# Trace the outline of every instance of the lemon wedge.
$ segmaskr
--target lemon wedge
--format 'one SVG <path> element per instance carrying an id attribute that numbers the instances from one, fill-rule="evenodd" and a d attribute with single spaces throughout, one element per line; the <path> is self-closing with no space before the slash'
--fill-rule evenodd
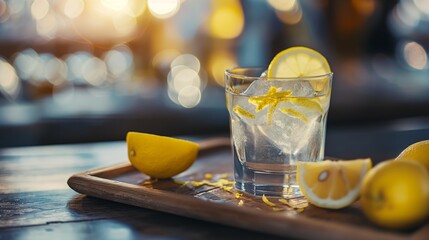
<path id="1" fill-rule="evenodd" d="M 169 178 L 183 172 L 191 166 L 197 157 L 199 147 L 197 143 L 180 139 L 144 133 L 132 132 L 128 132 L 126 139 L 128 150 L 128 157 L 130 162 L 137 170 L 153 178 Z"/>
<path id="2" fill-rule="evenodd" d="M 309 202 L 319 207 L 334 209 L 344 208 L 352 203 L 358 198 L 362 182 L 366 174 L 372 168 L 372 163 L 370 159 L 355 159 L 357 160 L 335 161 L 326 160 L 322 162 L 298 162 L 297 167 L 297 182 L 303 195 L 306 197 Z"/>
<path id="3" fill-rule="evenodd" d="M 318 52 L 312 49 L 305 47 L 299 46 L 297 47 L 292 47 L 282 51 L 275 56 L 268 67 L 267 74 L 268 79 L 273 78 L 295 78 L 300 77 L 319 76 L 331 73 L 330 67 L 325 57 Z"/>

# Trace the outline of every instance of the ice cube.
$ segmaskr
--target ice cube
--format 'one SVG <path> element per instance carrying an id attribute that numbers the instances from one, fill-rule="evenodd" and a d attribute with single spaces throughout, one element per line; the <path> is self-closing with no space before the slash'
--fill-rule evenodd
<path id="1" fill-rule="evenodd" d="M 279 89 L 279 92 L 285 92 L 291 90 L 293 94 L 290 96 L 297 97 L 311 97 L 315 96 L 315 92 L 313 88 L 311 83 L 307 80 L 256 80 L 251 83 L 249 87 L 241 94 L 251 96 L 262 96 L 267 94 L 268 90 L 272 87 Z"/>

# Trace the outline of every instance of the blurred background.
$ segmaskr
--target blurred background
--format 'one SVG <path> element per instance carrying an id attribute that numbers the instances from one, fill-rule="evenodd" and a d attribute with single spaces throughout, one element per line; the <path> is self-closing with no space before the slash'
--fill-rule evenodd
<path id="1" fill-rule="evenodd" d="M 328 124 L 328 151 L 335 149 L 329 142 L 337 140 L 336 129 L 348 129 L 352 137 L 364 139 L 359 127 L 367 126 L 374 131 L 387 126 L 402 130 L 428 129 L 429 120 L 429 1 L 424 0 L 162 0 L 0 0 L 0 147 L 119 140 L 123 140 L 127 131 L 143 131 L 158 134 L 200 136 L 228 134 L 229 126 L 223 87 L 223 69 L 235 66 L 266 66 L 278 51 L 296 45 L 312 47 L 326 56 L 334 73 L 333 89 Z M 421 137 L 428 137 L 426 131 Z"/>

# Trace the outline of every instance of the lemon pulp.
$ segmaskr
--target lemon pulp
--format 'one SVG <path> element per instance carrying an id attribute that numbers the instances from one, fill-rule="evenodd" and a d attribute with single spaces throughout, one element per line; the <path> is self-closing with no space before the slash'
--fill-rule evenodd
<path id="1" fill-rule="evenodd" d="M 337 209 L 345 207 L 354 202 L 358 197 L 362 181 L 365 175 L 372 167 L 372 163 L 370 159 L 355 159 L 357 160 L 335 161 L 326 160 L 322 162 L 298 162 L 297 167 L 297 182 L 303 195 L 314 205 L 325 208 Z"/>

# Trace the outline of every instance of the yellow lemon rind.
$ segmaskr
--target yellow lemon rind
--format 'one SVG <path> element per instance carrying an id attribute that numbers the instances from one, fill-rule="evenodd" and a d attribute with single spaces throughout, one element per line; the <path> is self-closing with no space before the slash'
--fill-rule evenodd
<path id="1" fill-rule="evenodd" d="M 197 157 L 199 148 L 198 144 L 190 141 L 169 137 L 145 133 L 133 132 L 128 132 L 126 139 L 128 151 L 128 157 L 131 164 L 139 171 L 153 178 L 158 178 L 163 179 L 172 177 L 179 174 L 189 168 L 193 163 Z"/>

